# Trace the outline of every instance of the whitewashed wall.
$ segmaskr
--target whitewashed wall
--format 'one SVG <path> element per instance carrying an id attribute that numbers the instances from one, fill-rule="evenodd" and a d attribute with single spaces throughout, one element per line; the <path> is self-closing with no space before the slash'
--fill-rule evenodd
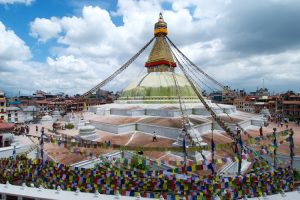
<path id="1" fill-rule="evenodd" d="M 140 131 L 150 133 L 152 134 L 155 131 L 157 135 L 159 135 L 174 139 L 177 139 L 178 137 L 181 133 L 181 129 L 175 128 L 164 127 L 152 125 L 140 123 L 137 123 L 137 130 Z"/>

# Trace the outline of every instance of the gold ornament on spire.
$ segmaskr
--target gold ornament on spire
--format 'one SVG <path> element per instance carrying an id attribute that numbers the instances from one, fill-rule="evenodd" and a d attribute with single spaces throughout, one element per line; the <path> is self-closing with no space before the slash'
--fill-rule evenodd
<path id="1" fill-rule="evenodd" d="M 163 13 L 160 13 L 158 22 L 156 24 L 155 22 L 154 34 L 156 37 L 156 39 L 149 56 L 147 61 L 144 66 L 148 68 L 148 72 L 173 72 L 175 67 L 176 67 L 176 63 L 175 63 L 169 46 L 167 42 L 165 37 L 167 34 L 167 24 L 164 20 L 162 14 Z"/>
<path id="2" fill-rule="evenodd" d="M 164 35 L 165 37 L 168 33 L 167 27 L 167 23 L 165 22 L 163 18 L 162 13 L 159 14 L 159 19 L 157 23 L 155 23 L 154 31 L 154 35 L 157 36 Z"/>

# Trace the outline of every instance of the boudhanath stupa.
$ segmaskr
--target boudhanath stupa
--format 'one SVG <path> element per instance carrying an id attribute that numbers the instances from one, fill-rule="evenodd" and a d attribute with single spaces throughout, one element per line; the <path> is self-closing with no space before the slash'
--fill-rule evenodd
<path id="1" fill-rule="evenodd" d="M 143 139 L 146 145 L 182 146 L 182 132 L 185 121 L 182 118 L 182 111 L 188 117 L 190 134 L 194 142 L 198 145 L 206 145 L 210 143 L 212 128 L 217 142 L 222 144 L 231 143 L 232 139 L 226 135 L 223 129 L 214 122 L 210 113 L 200 101 L 186 77 L 182 74 L 178 72 L 176 63 L 166 39 L 168 33 L 167 24 L 164 20 L 162 14 L 154 27 L 154 31 L 155 41 L 147 61 L 145 64 L 146 72 L 143 76 L 138 77 L 123 90 L 120 98 L 113 103 L 88 108 L 90 112 L 89 120 L 91 125 L 95 126 L 97 130 L 104 132 L 103 141 L 111 141 L 121 145 L 140 145 L 134 142 L 135 138 Z M 245 129 L 259 127 L 264 125 L 263 119 L 257 115 L 237 111 L 235 106 L 231 105 L 217 104 L 211 103 L 209 99 L 204 99 L 219 117 L 223 119 L 232 130 L 236 129 L 236 122 L 241 127 Z M 180 154 L 169 152 L 163 153 L 147 153 L 146 151 L 145 155 L 149 155 L 151 159 L 163 158 L 167 159 L 173 157 L 180 156 Z M 188 155 L 189 159 L 198 160 L 210 157 L 210 152 L 203 151 Z M 131 142 L 119 140 L 114 141 L 114 137 L 125 137 L 128 134 Z M 156 144 L 152 142 L 152 137 L 153 133 L 157 134 L 160 144 Z M 221 157 L 230 152 L 219 152 Z M 182 109 L 180 104 L 184 104 L 184 112 Z"/>

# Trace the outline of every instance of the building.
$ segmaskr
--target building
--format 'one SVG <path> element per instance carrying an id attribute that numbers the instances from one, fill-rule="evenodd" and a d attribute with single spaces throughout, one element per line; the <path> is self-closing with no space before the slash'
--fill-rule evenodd
<path id="1" fill-rule="evenodd" d="M 257 98 L 251 97 L 246 97 L 242 98 L 235 98 L 233 102 L 233 105 L 235 105 L 237 109 L 238 110 L 247 112 L 251 113 L 255 113 L 255 108 L 254 103 L 255 105 L 255 99 Z"/>
<path id="2" fill-rule="evenodd" d="M 283 113 L 284 116 L 290 118 L 290 120 L 300 120 L 300 94 L 297 94 L 292 91 L 289 91 L 285 93 L 280 95 L 280 96 L 278 99 L 278 111 L 279 113 Z"/>
<path id="3" fill-rule="evenodd" d="M 250 92 L 249 95 L 254 96 L 259 96 L 257 97 L 264 96 L 270 96 L 270 94 L 267 88 L 262 88 L 258 89 L 257 87 L 257 90 L 253 92 Z"/>
<path id="4" fill-rule="evenodd" d="M 21 108 L 14 106 L 10 106 L 12 107 L 7 107 L 7 119 L 9 123 L 23 123 L 24 121 L 23 112 Z"/>
<path id="5" fill-rule="evenodd" d="M 14 126 L 14 124 L 4 122 L 0 122 L 0 147 L 6 147 L 11 145 L 9 144 L 11 144 L 13 140 L 13 136 L 10 132 L 13 130 Z"/>
<path id="6" fill-rule="evenodd" d="M 5 92 L 0 91 L 0 122 L 6 122 L 7 120 L 6 105 L 6 99 L 4 93 Z"/>
<path id="7" fill-rule="evenodd" d="M 22 108 L 23 114 L 23 118 L 24 122 L 33 122 L 37 120 L 38 116 L 38 111 L 36 107 L 37 106 L 25 106 L 23 107 Z"/>
<path id="8" fill-rule="evenodd" d="M 224 91 L 216 91 L 209 94 L 209 98 L 215 103 L 221 103 L 223 104 L 234 105 L 234 100 L 237 98 L 244 98 L 246 96 L 246 92 L 243 90 L 231 90 L 227 85 L 226 88 Z"/>
<path id="9" fill-rule="evenodd" d="M 154 33 L 155 37 L 155 41 L 145 64 L 145 74 L 135 78 L 135 80 L 123 89 L 118 100 L 111 104 L 90 107 L 89 112 L 91 110 L 89 123 L 99 131 L 104 132 L 110 135 L 100 139 L 123 145 L 129 143 L 125 139 L 121 141 L 114 139 L 119 136 L 131 138 L 132 134 L 135 135 L 130 143 L 131 144 L 139 142 L 134 140 L 138 138 L 142 145 L 153 145 L 151 136 L 155 133 L 159 138 L 160 146 L 182 146 L 183 142 L 182 136 L 184 127 L 189 127 L 187 131 L 190 133 L 196 133 L 190 135 L 190 142 L 194 142 L 200 145 L 206 145 L 211 142 L 212 126 L 214 129 L 213 133 L 218 133 L 216 137 L 222 137 L 221 141 L 225 143 L 231 143 L 232 139 L 228 136 L 220 126 L 216 124 L 212 118 L 211 114 L 200 101 L 188 79 L 184 75 L 177 72 L 177 64 L 174 60 L 170 47 L 166 41 L 167 29 L 167 25 L 160 14 L 159 20 L 155 25 Z M 232 105 L 216 104 L 212 103 L 208 100 L 204 100 L 219 117 L 226 121 L 230 130 L 236 130 L 236 122 L 241 127 L 246 129 L 249 126 L 259 126 L 263 125 L 263 121 L 259 116 L 241 112 L 236 112 L 236 107 Z M 207 151 L 202 151 L 202 154 L 197 152 L 187 155 L 195 160 L 200 160 L 211 156 L 211 153 Z M 239 95 L 239 91 L 228 91 L 228 97 Z M 253 112 L 253 107 L 249 104 L 244 103 L 243 108 Z M 171 152 L 167 155 L 160 153 L 160 157 L 177 156 L 175 152 Z M 184 105 L 180 104 L 178 94 L 180 90 L 180 99 L 184 101 Z M 150 159 L 156 159 L 154 151 Z M 189 122 L 185 125 L 186 116 Z M 246 169 L 249 163 L 244 163 Z M 229 100 L 233 102 L 234 98 Z M 178 155 L 182 158 L 182 155 Z"/>

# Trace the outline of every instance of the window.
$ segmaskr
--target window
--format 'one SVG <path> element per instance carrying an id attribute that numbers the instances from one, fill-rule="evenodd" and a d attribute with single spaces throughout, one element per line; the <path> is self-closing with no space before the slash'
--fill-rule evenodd
<path id="1" fill-rule="evenodd" d="M 1 109 L 1 113 L 4 113 L 4 109 Z"/>
<path id="2" fill-rule="evenodd" d="M 18 113 L 15 113 L 15 116 L 18 116 Z"/>
<path id="3" fill-rule="evenodd" d="M 4 103 L 2 101 L 0 105 L 3 106 L 4 106 Z"/>
<path id="4" fill-rule="evenodd" d="M 11 114 L 8 114 L 8 117 L 11 117 Z"/>

